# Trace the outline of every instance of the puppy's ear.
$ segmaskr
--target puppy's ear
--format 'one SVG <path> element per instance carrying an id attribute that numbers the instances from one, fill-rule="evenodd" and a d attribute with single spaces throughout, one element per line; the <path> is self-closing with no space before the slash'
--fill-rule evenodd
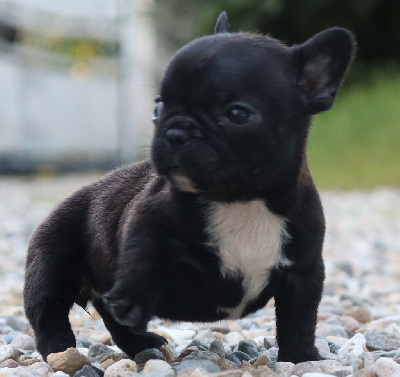
<path id="1" fill-rule="evenodd" d="M 214 30 L 214 34 L 223 33 L 228 33 L 229 31 L 229 23 L 228 16 L 226 11 L 222 11 L 224 12 L 221 12 L 216 22 L 216 24 Z"/>
<path id="2" fill-rule="evenodd" d="M 324 31 L 314 36 L 301 45 L 296 45 L 292 47 L 297 66 L 297 85 L 306 97 L 308 102 L 307 111 L 310 115 L 327 110 L 332 106 L 343 77 L 355 53 L 356 47 L 355 37 L 352 32 L 342 28 L 336 27 Z"/>

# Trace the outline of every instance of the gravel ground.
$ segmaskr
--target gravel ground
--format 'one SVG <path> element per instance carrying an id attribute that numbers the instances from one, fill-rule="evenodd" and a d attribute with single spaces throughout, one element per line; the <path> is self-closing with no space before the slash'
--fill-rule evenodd
<path id="1" fill-rule="evenodd" d="M 34 345 L 32 332 L 23 314 L 22 300 L 23 269 L 28 237 L 40 221 L 44 218 L 57 202 L 79 187 L 98 178 L 94 175 L 34 179 L 0 178 L 0 376 L 85 376 L 100 377 L 147 375 L 151 377 L 177 376 L 288 376 L 374 376 L 383 377 L 400 376 L 400 190 L 378 189 L 373 191 L 323 192 L 322 196 L 327 222 L 327 233 L 324 251 L 327 273 L 324 297 L 320 305 L 316 344 L 326 361 L 296 364 L 276 362 L 276 349 L 273 301 L 266 308 L 240 321 L 224 321 L 212 324 L 172 323 L 160 320 L 153 320 L 149 326 L 151 330 L 167 337 L 170 343 L 161 350 L 148 350 L 136 356 L 135 361 L 130 360 L 114 345 L 100 318 L 93 311 L 91 316 L 78 307 L 73 308 L 70 319 L 78 339 L 77 348 L 49 356 L 48 363 L 43 362 Z"/>

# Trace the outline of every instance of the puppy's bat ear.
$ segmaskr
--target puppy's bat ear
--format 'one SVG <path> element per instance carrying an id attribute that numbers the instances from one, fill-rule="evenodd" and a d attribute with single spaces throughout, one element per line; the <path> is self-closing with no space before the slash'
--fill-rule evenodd
<path id="1" fill-rule="evenodd" d="M 226 33 L 229 32 L 229 23 L 228 16 L 226 11 L 224 11 L 219 14 L 214 30 L 214 34 L 222 33 Z"/>
<path id="2" fill-rule="evenodd" d="M 301 45 L 296 45 L 292 47 L 297 67 L 297 86 L 303 93 L 307 100 L 307 111 L 310 115 L 327 110 L 332 106 L 344 75 L 355 54 L 356 48 L 355 38 L 352 32 L 342 28 L 336 27 L 326 30 L 314 36 Z"/>

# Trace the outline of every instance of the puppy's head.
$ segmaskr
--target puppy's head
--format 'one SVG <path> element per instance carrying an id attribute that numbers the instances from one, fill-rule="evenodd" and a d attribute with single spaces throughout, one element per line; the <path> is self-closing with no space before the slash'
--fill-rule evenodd
<path id="1" fill-rule="evenodd" d="M 245 200 L 263 197 L 266 191 L 297 180 L 304 155 L 310 115 L 330 109 L 345 72 L 354 54 L 355 44 L 352 33 L 342 28 L 332 28 L 319 33 L 303 44 L 289 47 L 270 37 L 247 33 L 228 33 L 228 24 L 226 14 L 222 14 L 218 19 L 214 35 L 194 40 L 176 53 L 166 70 L 157 102 L 154 117 L 156 128 L 152 148 L 152 161 L 159 174 L 166 176 L 178 190 L 194 192 L 214 200 Z"/>

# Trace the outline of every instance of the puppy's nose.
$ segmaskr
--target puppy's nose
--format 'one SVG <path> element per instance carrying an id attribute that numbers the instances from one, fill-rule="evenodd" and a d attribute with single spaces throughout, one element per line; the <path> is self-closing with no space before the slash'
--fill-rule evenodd
<path id="1" fill-rule="evenodd" d="M 185 130 L 181 129 L 168 129 L 166 132 L 166 137 L 167 141 L 170 145 L 175 147 L 179 147 L 185 144 L 190 138 L 189 132 Z"/>

